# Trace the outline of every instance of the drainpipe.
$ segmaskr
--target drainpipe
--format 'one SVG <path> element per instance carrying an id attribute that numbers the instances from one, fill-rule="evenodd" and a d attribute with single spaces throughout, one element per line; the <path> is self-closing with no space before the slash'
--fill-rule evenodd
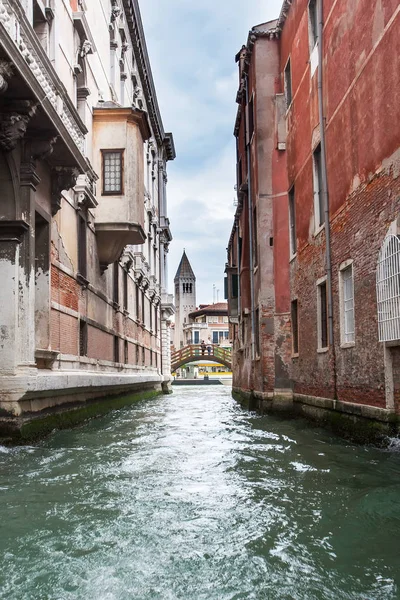
<path id="1" fill-rule="evenodd" d="M 324 208 L 325 222 L 326 254 L 328 293 L 328 313 L 329 337 L 332 348 L 333 372 L 334 398 L 337 399 L 337 386 L 336 355 L 334 337 L 333 293 L 332 288 L 332 268 L 331 245 L 330 219 L 329 200 L 327 171 L 326 152 L 326 141 L 325 126 L 324 103 L 323 68 L 323 8 L 324 4 L 323 0 L 318 0 L 318 100 L 321 147 L 321 173 L 322 177 L 321 188 Z"/>
<path id="2" fill-rule="evenodd" d="M 248 208 L 249 230 L 249 234 L 250 278 L 251 311 L 251 358 L 253 362 L 255 359 L 255 326 L 254 303 L 254 272 L 253 249 L 253 229 L 252 206 L 252 186 L 251 163 L 251 157 L 250 138 L 247 144 L 246 152 L 247 156 L 248 184 Z M 249 102 L 248 75 L 246 72 L 245 77 L 246 105 L 248 108 Z M 247 139 L 247 123 L 245 118 L 245 133 Z"/>

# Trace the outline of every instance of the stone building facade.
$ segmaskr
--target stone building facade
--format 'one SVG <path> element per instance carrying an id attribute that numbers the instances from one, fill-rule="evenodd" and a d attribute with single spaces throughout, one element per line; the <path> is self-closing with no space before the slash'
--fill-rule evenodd
<path id="1" fill-rule="evenodd" d="M 395 98 L 400 89 L 400 8 L 397 0 L 361 0 L 351 3 L 346 0 L 285 0 L 278 20 L 255 27 L 237 58 L 240 72 L 239 107 L 235 131 L 238 143 L 238 207 L 229 244 L 227 268 L 231 321 L 235 336 L 234 388 L 254 394 L 269 404 L 283 400 L 307 412 L 318 406 L 328 419 L 334 411 L 384 421 L 393 421 L 399 413 L 400 382 L 399 378 L 400 310 L 398 223 L 400 204 L 400 115 Z M 259 188 L 260 178 L 264 178 L 265 187 Z"/>
<path id="2" fill-rule="evenodd" d="M 2 428 L 19 428 L 27 420 L 67 406 L 78 407 L 91 399 L 143 389 L 158 390 L 170 380 L 169 318 L 173 313 L 172 297 L 167 292 L 167 253 L 171 239 L 166 200 L 166 163 L 176 157 L 172 135 L 164 132 L 152 75 L 137 0 L 0 0 L 0 171 L 2 194 L 0 206 L 0 300 L 0 411 Z"/>

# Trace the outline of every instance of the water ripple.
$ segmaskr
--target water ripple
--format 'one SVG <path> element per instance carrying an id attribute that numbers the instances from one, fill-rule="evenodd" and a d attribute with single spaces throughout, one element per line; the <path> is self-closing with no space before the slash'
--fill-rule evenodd
<path id="1" fill-rule="evenodd" d="M 392 600 L 400 598 L 399 586 L 400 568 L 400 453 L 353 446 L 332 438 L 322 431 L 310 428 L 302 421 L 285 421 L 244 412 L 231 398 L 228 388 L 179 388 L 173 396 L 142 403 L 91 422 L 75 430 L 59 432 L 36 446 L 0 449 L 0 600 Z"/>

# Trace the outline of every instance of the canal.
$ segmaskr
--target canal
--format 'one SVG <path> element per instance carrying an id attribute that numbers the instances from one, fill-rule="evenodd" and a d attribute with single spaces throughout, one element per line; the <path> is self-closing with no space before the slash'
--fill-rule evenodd
<path id="1" fill-rule="evenodd" d="M 56 433 L 36 445 L 12 448 L 0 447 L 0 598 L 6 600 L 327 600 L 384 600 L 400 598 L 400 453 L 351 445 L 301 421 L 290 421 L 246 412 L 231 399 L 229 387 L 209 387 L 176 388 L 174 395 L 143 402 L 89 422 L 76 429 Z"/>

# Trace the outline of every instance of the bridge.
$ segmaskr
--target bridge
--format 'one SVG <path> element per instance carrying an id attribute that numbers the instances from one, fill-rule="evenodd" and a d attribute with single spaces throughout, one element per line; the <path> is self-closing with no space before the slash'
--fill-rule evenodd
<path id="1" fill-rule="evenodd" d="M 171 353 L 171 371 L 174 372 L 180 367 L 188 363 L 201 360 L 204 360 L 225 365 L 230 371 L 232 368 L 231 349 L 222 348 L 216 345 L 211 345 L 211 354 L 206 349 L 203 355 L 201 345 L 188 345 Z"/>

